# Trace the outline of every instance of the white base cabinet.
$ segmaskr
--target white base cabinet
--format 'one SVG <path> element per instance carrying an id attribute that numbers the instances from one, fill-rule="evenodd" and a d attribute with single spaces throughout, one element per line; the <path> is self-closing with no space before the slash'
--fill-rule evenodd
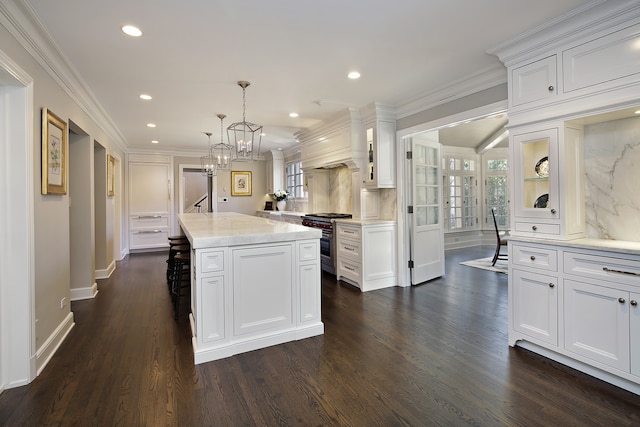
<path id="1" fill-rule="evenodd" d="M 225 248 L 195 249 L 192 253 L 192 294 L 190 319 L 193 337 L 194 360 L 196 364 L 215 360 L 277 344 L 323 334 L 324 326 L 321 321 L 321 281 L 319 239 L 312 239 L 268 244 L 230 246 Z"/>
<path id="2" fill-rule="evenodd" d="M 578 239 L 567 242 L 514 237 L 509 246 L 509 303 L 510 317 L 509 340 L 511 346 L 520 345 L 631 391 L 640 395 L 640 274 L 640 243 L 637 250 L 615 249 L 615 243 L 593 239 Z"/>
<path id="3" fill-rule="evenodd" d="M 375 221 L 337 220 L 335 229 L 336 241 L 336 253 L 337 259 L 336 276 L 339 280 L 343 280 L 356 286 L 363 292 L 397 285 L 396 249 L 396 223 L 392 221 Z"/>

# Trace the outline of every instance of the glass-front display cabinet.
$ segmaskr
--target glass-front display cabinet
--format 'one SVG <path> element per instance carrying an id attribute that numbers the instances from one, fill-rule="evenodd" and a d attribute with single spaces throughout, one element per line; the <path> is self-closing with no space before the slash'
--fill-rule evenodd
<path id="1" fill-rule="evenodd" d="M 518 234 L 565 239 L 584 237 L 584 223 L 583 132 L 582 127 L 563 122 L 555 123 L 514 129 L 512 139 L 513 167 L 513 177 L 512 198 L 515 202 L 514 209 L 513 233 Z"/>

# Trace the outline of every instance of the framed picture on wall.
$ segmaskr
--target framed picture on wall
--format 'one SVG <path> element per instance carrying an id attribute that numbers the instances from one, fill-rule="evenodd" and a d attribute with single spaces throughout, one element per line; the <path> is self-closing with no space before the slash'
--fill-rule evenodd
<path id="1" fill-rule="evenodd" d="M 42 152 L 41 165 L 42 169 L 41 188 L 41 193 L 44 195 L 48 194 L 67 195 L 67 169 L 68 161 L 67 157 L 68 143 L 68 138 L 67 123 L 46 108 L 42 108 Z"/>
<path id="2" fill-rule="evenodd" d="M 232 185 L 231 194 L 233 196 L 252 196 L 252 179 L 250 171 L 231 171 L 231 187 Z"/>
<path id="3" fill-rule="evenodd" d="M 107 196 L 114 196 L 115 194 L 114 184 L 115 170 L 115 161 L 114 157 L 109 154 L 107 156 Z"/>

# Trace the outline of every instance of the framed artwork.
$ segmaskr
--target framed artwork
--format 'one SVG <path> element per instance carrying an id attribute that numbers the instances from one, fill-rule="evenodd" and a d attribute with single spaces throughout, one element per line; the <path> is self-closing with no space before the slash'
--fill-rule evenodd
<path id="1" fill-rule="evenodd" d="M 252 179 L 250 171 L 231 171 L 231 196 L 252 196 Z"/>
<path id="2" fill-rule="evenodd" d="M 114 186 L 115 186 L 114 182 L 115 166 L 115 161 L 114 157 L 109 154 L 107 156 L 107 196 L 114 196 L 115 194 Z"/>
<path id="3" fill-rule="evenodd" d="M 44 195 L 48 194 L 67 195 L 67 170 L 68 160 L 67 156 L 68 144 L 68 138 L 67 123 L 63 121 L 56 115 L 46 108 L 42 108 L 42 157 L 41 161 L 42 171 L 41 193 Z"/>
<path id="4" fill-rule="evenodd" d="M 266 201 L 264 210 L 272 211 L 273 209 L 273 202 L 271 201 Z"/>

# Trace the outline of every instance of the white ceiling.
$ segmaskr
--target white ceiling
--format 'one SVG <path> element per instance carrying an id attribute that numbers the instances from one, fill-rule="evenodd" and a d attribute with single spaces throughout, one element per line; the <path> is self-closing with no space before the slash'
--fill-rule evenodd
<path id="1" fill-rule="evenodd" d="M 226 113 L 225 126 L 242 119 L 242 90 L 237 84 L 237 80 L 248 80 L 246 119 L 264 125 L 263 149 L 284 148 L 294 143 L 294 132 L 308 127 L 347 107 L 362 107 L 375 101 L 398 106 L 466 78 L 501 66 L 497 57 L 487 54 L 487 50 L 582 4 L 587 0 L 342 0 L 307 1 L 293 0 L 118 0 L 100 1 L 78 0 L 25 0 L 33 9 L 50 35 L 124 136 L 128 147 L 134 149 L 205 150 L 208 141 L 202 132 L 211 131 L 213 143 L 219 139 L 220 123 L 216 113 Z M 134 24 L 144 32 L 141 38 L 126 37 L 119 29 L 126 24 Z M 346 73 L 357 69 L 363 76 L 354 82 L 346 78 Z M 142 93 L 153 95 L 153 101 L 143 101 L 137 97 Z M 294 110 L 301 117 L 293 119 L 287 115 Z M 150 122 L 158 124 L 154 130 L 145 126 Z M 154 139 L 161 142 L 155 146 L 149 142 Z"/>

